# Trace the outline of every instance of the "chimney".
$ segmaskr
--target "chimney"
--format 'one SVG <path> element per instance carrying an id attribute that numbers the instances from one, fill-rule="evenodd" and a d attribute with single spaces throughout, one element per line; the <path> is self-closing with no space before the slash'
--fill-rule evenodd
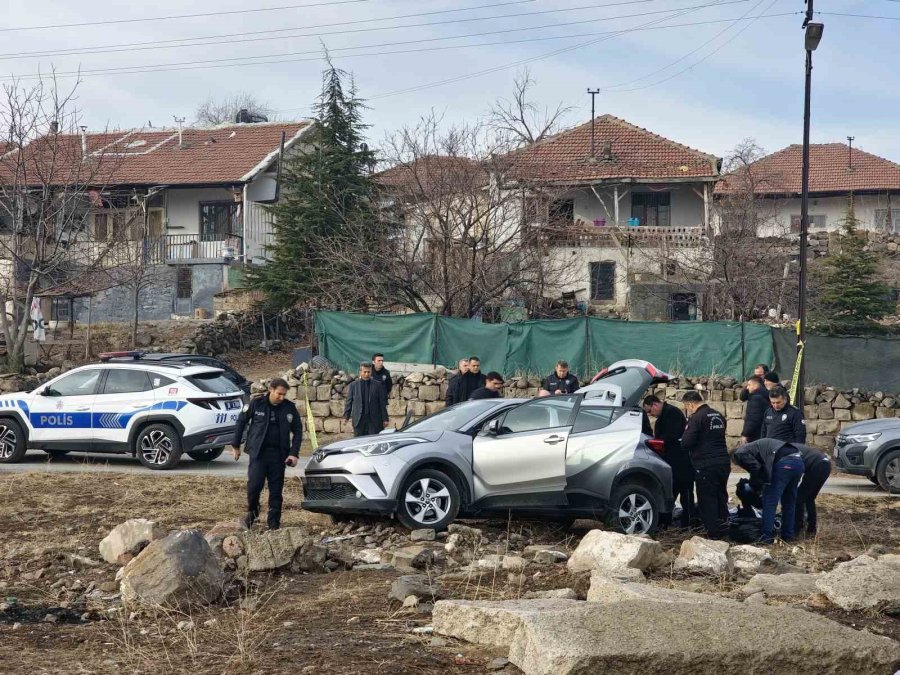
<path id="1" fill-rule="evenodd" d="M 50 123 L 50 133 L 55 135 L 58 134 L 59 130 L 59 122 L 56 120 L 52 120 Z"/>
<path id="2" fill-rule="evenodd" d="M 87 126 L 81 126 L 79 127 L 81 134 L 81 145 L 82 153 L 83 157 L 86 157 L 88 153 L 87 140 L 86 132 Z"/>
<path id="3" fill-rule="evenodd" d="M 178 127 L 178 144 L 180 148 L 183 147 L 183 124 L 186 118 L 182 117 L 173 117 Z"/>
<path id="4" fill-rule="evenodd" d="M 606 161 L 613 161 L 612 146 L 611 141 L 607 140 L 603 142 L 602 149 L 602 159 Z"/>

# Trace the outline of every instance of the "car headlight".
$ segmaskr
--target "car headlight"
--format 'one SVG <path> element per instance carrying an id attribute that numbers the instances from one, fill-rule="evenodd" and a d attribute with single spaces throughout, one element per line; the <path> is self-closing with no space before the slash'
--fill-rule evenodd
<path id="1" fill-rule="evenodd" d="M 405 438 L 407 439 L 387 440 L 380 440 L 346 448 L 347 451 L 358 452 L 366 457 L 386 455 L 391 453 L 400 448 L 419 443 L 424 443 L 428 440 L 417 438 Z"/>
<path id="2" fill-rule="evenodd" d="M 871 433 L 867 434 L 846 435 L 846 441 L 850 443 L 869 443 L 878 439 L 881 435 L 881 433 Z"/>

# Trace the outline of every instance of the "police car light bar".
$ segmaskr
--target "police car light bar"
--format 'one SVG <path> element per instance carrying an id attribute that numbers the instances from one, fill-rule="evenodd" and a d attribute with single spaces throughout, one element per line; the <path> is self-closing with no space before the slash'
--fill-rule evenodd
<path id="1" fill-rule="evenodd" d="M 140 359 L 144 354 L 145 352 L 137 350 L 131 351 L 121 351 L 100 353 L 99 358 L 101 362 L 106 362 L 114 358 L 125 358 L 130 357 L 136 360 Z"/>

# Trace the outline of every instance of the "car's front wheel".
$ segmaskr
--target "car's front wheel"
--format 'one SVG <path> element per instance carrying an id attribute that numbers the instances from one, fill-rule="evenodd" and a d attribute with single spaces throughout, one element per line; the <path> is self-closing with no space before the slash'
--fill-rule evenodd
<path id="1" fill-rule="evenodd" d="M 198 462 L 208 462 L 213 461 L 223 454 L 224 448 L 216 448 L 214 449 L 209 449 L 205 450 L 188 452 L 187 454 L 194 460 Z"/>
<path id="2" fill-rule="evenodd" d="M 896 449 L 888 452 L 879 460 L 876 472 L 876 476 L 878 484 L 882 489 L 890 493 L 896 493 L 900 492 L 900 449 Z"/>
<path id="3" fill-rule="evenodd" d="M 135 440 L 135 453 L 142 464 L 146 467 L 153 470 L 163 470 L 170 469 L 177 465 L 180 459 L 182 452 L 181 440 L 178 433 L 170 426 L 166 424 L 150 424 L 139 432 Z"/>
<path id="4" fill-rule="evenodd" d="M 24 457 L 27 451 L 26 441 L 24 432 L 20 424 L 14 420 L 10 419 L 0 419 L 0 463 L 15 463 L 21 461 Z"/>
<path id="5" fill-rule="evenodd" d="M 443 472 L 431 469 L 422 469 L 413 472 L 405 481 L 399 495 L 397 511 L 398 520 L 408 529 L 419 529 L 428 528 L 438 530 L 443 529 L 453 521 L 458 513 L 461 505 L 460 492 L 453 480 Z"/>
<path id="6" fill-rule="evenodd" d="M 607 520 L 609 525 L 619 532 L 626 534 L 653 534 L 658 527 L 660 511 L 659 501 L 652 491 L 641 485 L 634 483 L 625 483 L 615 489 L 612 496 Z"/>

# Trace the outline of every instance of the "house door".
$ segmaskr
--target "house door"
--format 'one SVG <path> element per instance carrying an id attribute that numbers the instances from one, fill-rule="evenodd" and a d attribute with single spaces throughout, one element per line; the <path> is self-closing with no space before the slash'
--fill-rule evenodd
<path id="1" fill-rule="evenodd" d="M 173 312 L 177 315 L 191 315 L 193 311 L 193 267 L 186 265 L 176 267 L 176 288 L 175 290 Z"/>
<path id="2" fill-rule="evenodd" d="M 668 304 L 669 320 L 676 321 L 683 321 L 696 320 L 697 316 L 697 301 L 696 294 L 692 293 L 676 293 L 670 295 Z"/>

